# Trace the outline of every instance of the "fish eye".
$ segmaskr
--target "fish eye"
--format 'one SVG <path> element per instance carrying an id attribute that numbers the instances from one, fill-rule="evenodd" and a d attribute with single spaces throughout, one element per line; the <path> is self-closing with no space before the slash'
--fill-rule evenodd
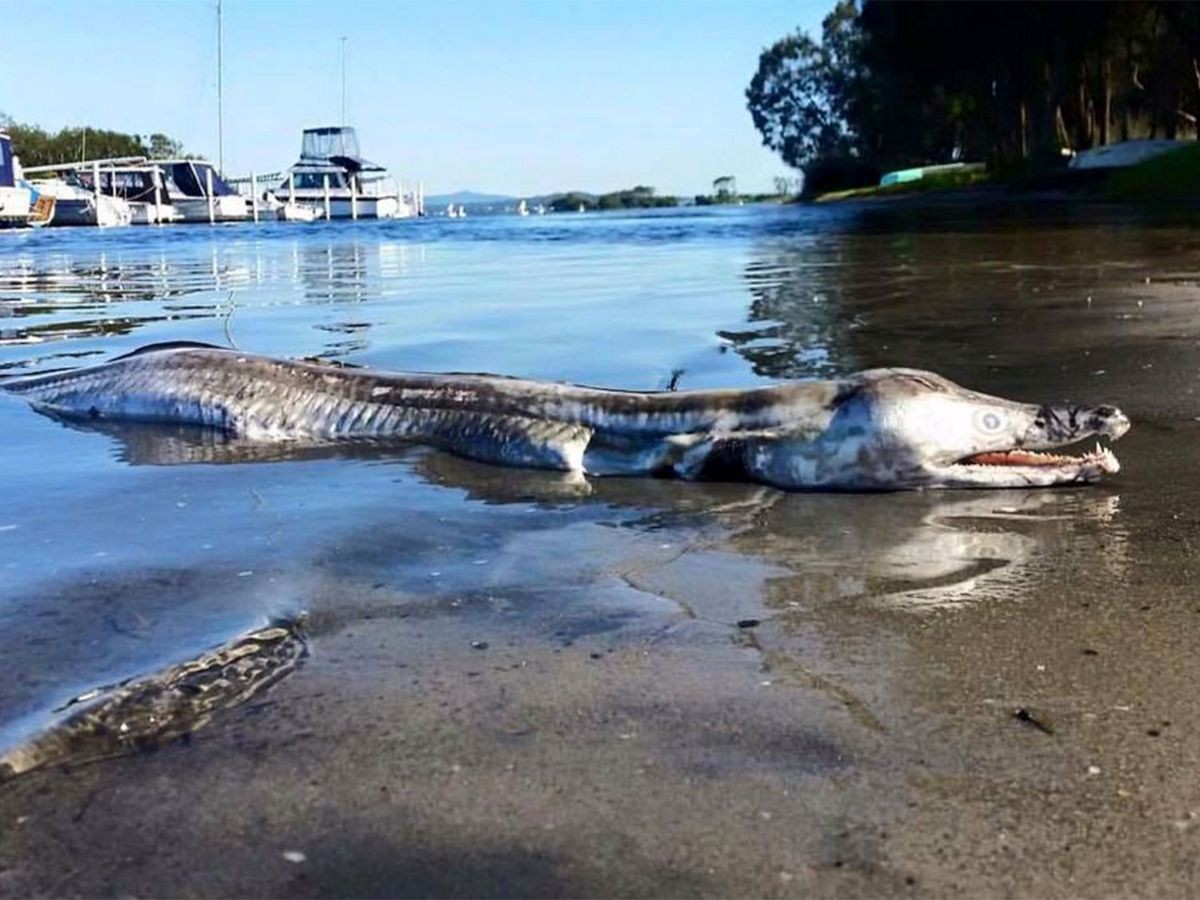
<path id="1" fill-rule="evenodd" d="M 1002 415 L 994 411 L 988 411 L 981 414 L 978 418 L 978 424 L 981 429 L 986 432 L 996 432 L 1002 428 L 1004 424 L 1004 419 Z"/>

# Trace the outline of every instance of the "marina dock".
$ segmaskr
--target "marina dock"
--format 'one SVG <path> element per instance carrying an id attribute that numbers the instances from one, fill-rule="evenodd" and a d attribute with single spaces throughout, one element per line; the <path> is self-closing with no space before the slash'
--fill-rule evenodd
<path id="1" fill-rule="evenodd" d="M 424 188 L 420 181 L 408 189 L 379 165 L 362 158 L 355 129 L 346 125 L 305 129 L 299 161 L 286 170 L 227 178 L 215 164 L 201 158 L 156 159 L 140 156 L 88 159 L 23 168 L 8 135 L 0 131 L 0 227 L 11 228 L 74 226 L 111 227 L 276 220 L 310 222 L 340 219 L 387 219 L 425 216 Z"/>

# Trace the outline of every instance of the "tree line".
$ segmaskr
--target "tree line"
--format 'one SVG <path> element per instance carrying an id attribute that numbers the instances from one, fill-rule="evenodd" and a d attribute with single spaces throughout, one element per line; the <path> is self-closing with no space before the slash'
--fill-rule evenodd
<path id="1" fill-rule="evenodd" d="M 640 208 L 672 207 L 679 204 L 675 196 L 658 196 L 654 187 L 643 185 L 638 185 L 631 188 L 598 195 L 577 191 L 551 195 L 542 201 L 553 212 L 575 212 L 581 207 L 587 210 L 608 210 Z"/>
<path id="2" fill-rule="evenodd" d="M 764 50 L 746 94 L 749 111 L 765 145 L 780 153 L 786 163 L 804 170 L 809 191 L 815 178 L 823 189 L 851 186 L 888 169 L 956 160 L 987 161 L 994 170 L 1053 165 L 1067 153 L 1133 138 L 1195 138 L 1200 114 L 1200 0 L 1129 0 L 1062 2 L 972 2 L 872 0 L 841 0 L 824 20 L 819 40 L 799 30 Z"/>
<path id="3" fill-rule="evenodd" d="M 22 165 L 28 167 L 92 159 L 137 156 L 159 159 L 180 158 L 183 154 L 182 144 L 160 133 L 144 136 L 88 127 L 70 127 L 51 133 L 38 126 L 19 123 L 0 113 L 0 128 L 8 133 L 12 142 L 13 152 L 20 157 Z"/>

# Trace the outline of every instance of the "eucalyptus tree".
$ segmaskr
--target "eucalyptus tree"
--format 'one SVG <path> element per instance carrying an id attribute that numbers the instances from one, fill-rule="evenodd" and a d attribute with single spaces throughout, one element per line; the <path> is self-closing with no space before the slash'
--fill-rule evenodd
<path id="1" fill-rule="evenodd" d="M 779 153 L 787 164 L 801 168 L 819 158 L 855 156 L 857 152 L 857 134 L 854 127 L 855 90 L 860 80 L 858 55 L 860 42 L 857 33 L 857 10 L 854 0 L 842 0 L 823 22 L 823 39 L 819 42 L 801 30 L 785 37 L 762 51 L 757 70 L 746 92 L 748 107 L 755 125 L 761 134 L 764 145 Z"/>

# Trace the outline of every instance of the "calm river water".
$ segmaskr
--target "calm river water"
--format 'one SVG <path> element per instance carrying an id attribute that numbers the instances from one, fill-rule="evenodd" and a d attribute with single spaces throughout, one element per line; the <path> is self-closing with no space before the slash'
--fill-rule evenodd
<path id="1" fill-rule="evenodd" d="M 581 487 L 550 473 L 495 469 L 419 448 L 231 458 L 148 429 L 68 427 L 0 397 L 0 752 L 53 723 L 71 697 L 185 660 L 283 614 L 312 617 L 310 659 L 261 703 L 222 714 L 189 746 L 19 778 L 0 799 L 0 816 L 27 817 L 0 842 L 0 892 L 372 894 L 403 882 L 411 894 L 491 893 L 768 893 L 990 890 L 1183 893 L 1196 872 L 1197 623 L 1194 549 L 1200 538 L 1200 494 L 1194 472 L 1200 428 L 1200 236 L 1186 216 L 1137 216 L 1101 207 L 995 206 L 752 207 L 620 214 L 0 234 L 0 375 L 12 376 L 95 363 L 155 341 L 200 340 L 261 353 L 395 369 L 482 371 L 637 389 L 743 386 L 891 364 L 932 369 L 971 387 L 1023 400 L 1119 403 L 1135 423 L 1116 449 L 1125 470 L 1105 486 L 1072 490 L 858 496 L 786 495 L 752 486 L 615 479 Z M 1019 707 L 1054 723 L 1049 734 L 1012 715 Z M 161 839 L 189 848 L 187 857 L 152 850 Z M 308 869 L 280 854 L 304 851 Z"/>

